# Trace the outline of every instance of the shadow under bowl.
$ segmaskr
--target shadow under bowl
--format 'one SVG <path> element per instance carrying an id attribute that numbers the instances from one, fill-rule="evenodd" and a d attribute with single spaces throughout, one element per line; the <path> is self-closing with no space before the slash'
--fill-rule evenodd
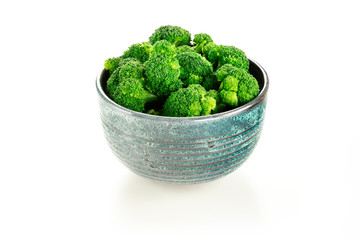
<path id="1" fill-rule="evenodd" d="M 151 115 L 130 110 L 119 105 L 112 101 L 106 93 L 106 82 L 108 78 L 107 71 L 102 70 L 96 78 L 96 87 L 99 98 L 100 114 L 106 139 L 112 151 L 124 165 L 134 172 L 144 177 L 168 183 L 191 184 L 211 181 L 231 173 L 244 163 L 254 149 L 259 139 L 263 123 L 266 105 L 266 99 L 269 83 L 268 77 L 265 70 L 257 63 L 249 58 L 250 64 L 249 72 L 257 79 L 260 89 L 259 95 L 248 103 L 232 110 L 207 116 L 182 118 Z"/>

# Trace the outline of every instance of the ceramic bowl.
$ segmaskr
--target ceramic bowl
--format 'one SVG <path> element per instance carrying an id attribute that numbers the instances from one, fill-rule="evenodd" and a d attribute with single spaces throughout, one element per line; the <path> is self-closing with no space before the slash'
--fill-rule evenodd
<path id="1" fill-rule="evenodd" d="M 232 172 L 242 165 L 252 152 L 258 142 L 263 124 L 266 105 L 266 99 L 269 83 L 268 77 L 264 69 L 257 63 L 250 59 L 250 72 L 258 81 L 260 88 L 260 94 L 249 103 L 232 110 L 208 116 L 192 117 L 187 118 L 156 116 L 133 111 L 118 105 L 109 98 L 106 92 L 107 71 L 102 70 L 96 78 L 96 87 L 99 98 L 100 114 L 106 139 L 112 151 L 122 163 L 135 173 L 150 179 L 171 183 L 189 184 L 207 182 L 220 178 Z"/>

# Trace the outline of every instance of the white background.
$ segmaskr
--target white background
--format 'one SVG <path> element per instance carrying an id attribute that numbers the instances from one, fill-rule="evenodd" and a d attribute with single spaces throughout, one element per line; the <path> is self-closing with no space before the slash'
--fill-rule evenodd
<path id="1" fill-rule="evenodd" d="M 359 96 L 359 24 L 360 20 L 357 1 L 136 1 L 2 1 L 0 5 L 0 58 L 1 64 L 0 117 L 0 239 L 230 239 L 359 239 L 360 213 Z M 146 180 L 132 173 L 116 159 L 107 145 L 102 131 L 95 87 L 95 78 L 107 58 L 120 55 L 131 44 L 146 41 L 157 27 L 168 24 L 181 26 L 193 33 L 208 32 L 218 44 L 236 45 L 266 69 L 270 78 L 268 105 L 262 137 L 255 151 L 244 165 L 235 172 L 219 180 L 210 183 L 188 186 L 167 185 Z"/>

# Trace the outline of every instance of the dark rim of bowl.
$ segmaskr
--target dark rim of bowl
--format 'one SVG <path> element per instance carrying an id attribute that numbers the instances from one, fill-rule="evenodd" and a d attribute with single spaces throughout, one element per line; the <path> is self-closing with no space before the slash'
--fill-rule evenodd
<path id="1" fill-rule="evenodd" d="M 102 77 L 105 71 L 104 69 L 100 71 L 96 79 L 96 85 L 97 91 L 100 97 L 114 108 L 123 113 L 130 116 L 137 117 L 151 120 L 162 121 L 199 121 L 210 121 L 227 117 L 230 117 L 246 111 L 254 107 L 263 101 L 266 96 L 269 86 L 269 81 L 267 73 L 261 65 L 249 58 L 250 66 L 250 73 L 255 75 L 251 70 L 256 71 L 260 71 L 262 79 L 261 78 L 262 82 L 260 81 L 259 76 L 254 76 L 257 80 L 261 89 L 258 95 L 254 99 L 247 103 L 243 105 L 233 109 L 223 112 L 215 114 L 205 116 L 189 117 L 174 117 L 153 115 L 145 113 L 134 111 L 119 105 L 109 98 L 109 96 L 105 92 L 102 85 Z"/>

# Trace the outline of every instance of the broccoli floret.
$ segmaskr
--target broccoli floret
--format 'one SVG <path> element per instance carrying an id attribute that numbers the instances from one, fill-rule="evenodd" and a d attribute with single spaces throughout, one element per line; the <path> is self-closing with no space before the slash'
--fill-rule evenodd
<path id="1" fill-rule="evenodd" d="M 220 85 L 220 83 L 218 82 L 215 74 L 212 74 L 205 76 L 203 83 L 202 81 L 202 86 L 208 91 L 212 89 L 218 89 Z"/>
<path id="2" fill-rule="evenodd" d="M 187 45 L 183 45 L 178 47 L 177 46 L 177 51 L 178 55 L 179 53 L 188 52 L 195 52 L 194 48 Z"/>
<path id="3" fill-rule="evenodd" d="M 176 55 L 178 50 L 177 49 L 173 44 L 166 40 L 160 40 L 155 43 L 152 48 L 152 52 L 151 55 L 161 54 L 166 55 L 172 57 Z"/>
<path id="4" fill-rule="evenodd" d="M 176 91 L 183 86 L 183 82 L 179 79 L 180 73 L 180 67 L 179 63 L 177 59 L 173 57 L 169 57 L 165 55 L 160 54 L 156 54 L 151 56 L 149 60 L 144 64 L 145 76 L 145 83 L 149 90 L 160 97 L 167 97 L 172 92 Z"/>
<path id="5" fill-rule="evenodd" d="M 206 96 L 206 91 L 201 85 L 197 84 L 193 84 L 186 88 L 182 88 L 175 92 L 170 95 L 165 102 L 164 107 L 164 115 L 168 116 L 177 117 L 192 117 L 196 116 L 209 115 L 216 107 L 216 100 L 210 96 Z"/>
<path id="6" fill-rule="evenodd" d="M 145 108 L 145 104 L 148 102 L 157 101 L 158 97 L 143 88 L 143 84 L 141 80 L 136 79 L 132 78 L 125 78 L 119 85 L 113 95 L 113 100 L 117 103 L 122 106 L 138 112 L 143 112 Z"/>
<path id="7" fill-rule="evenodd" d="M 201 114 L 203 116 L 209 115 L 213 112 L 212 111 L 216 109 L 216 100 L 214 98 L 207 96 L 205 96 L 201 101 L 201 105 L 202 109 Z"/>
<path id="8" fill-rule="evenodd" d="M 112 57 L 114 58 L 110 58 L 106 60 L 105 59 L 104 68 L 109 71 L 110 74 L 112 74 L 117 68 L 120 64 L 120 63 L 123 59 L 119 57 Z"/>
<path id="9" fill-rule="evenodd" d="M 211 113 L 214 114 L 221 112 L 222 112 L 227 108 L 227 104 L 223 103 L 221 99 L 220 95 L 218 91 L 214 89 L 210 90 L 209 90 L 206 95 L 207 96 L 214 98 L 216 102 L 216 106 L 215 109 L 212 110 Z"/>
<path id="10" fill-rule="evenodd" d="M 228 76 L 232 76 L 238 79 L 242 78 L 246 73 L 246 71 L 236 67 L 230 64 L 225 64 L 220 67 L 219 67 L 215 73 L 217 80 L 217 81 L 221 82 Z"/>
<path id="11" fill-rule="evenodd" d="M 190 45 L 191 38 L 191 34 L 186 30 L 180 27 L 176 26 L 175 26 L 165 25 L 167 26 L 162 26 L 155 30 L 155 32 L 150 36 L 149 41 L 151 44 L 155 44 L 158 41 L 163 39 L 167 40 L 176 46 L 185 45 Z"/>
<path id="12" fill-rule="evenodd" d="M 226 103 L 232 107 L 236 107 L 244 104 L 250 101 L 258 95 L 259 91 L 259 86 L 257 81 L 252 75 L 244 71 L 239 79 L 235 77 L 230 75 L 225 78 L 221 84 L 219 89 L 222 102 Z"/>
<path id="13" fill-rule="evenodd" d="M 124 58 L 128 58 L 130 57 L 138 59 L 141 63 L 142 63 L 146 62 L 149 58 L 152 48 L 151 44 L 147 42 L 143 42 L 143 43 L 134 44 L 130 46 L 128 50 L 125 51 L 122 57 Z"/>
<path id="14" fill-rule="evenodd" d="M 259 86 L 257 81 L 252 75 L 248 73 L 245 77 L 240 79 L 238 87 L 238 93 L 237 91 L 238 99 L 240 104 L 244 104 L 250 101 L 256 97 L 259 93 Z"/>
<path id="15" fill-rule="evenodd" d="M 194 42 L 195 47 L 195 51 L 198 53 L 199 53 L 203 54 L 204 50 L 203 49 L 205 45 L 213 41 L 210 35 L 209 35 L 205 33 L 201 33 L 199 34 L 195 34 L 193 42 Z"/>
<path id="16" fill-rule="evenodd" d="M 191 89 L 195 89 L 201 96 L 201 98 L 204 98 L 206 96 L 207 92 L 205 88 L 199 84 L 192 84 L 190 85 L 186 88 Z"/>
<path id="17" fill-rule="evenodd" d="M 210 62 L 209 62 L 203 57 L 201 55 L 194 52 L 185 52 L 177 55 L 176 56 L 179 62 L 180 66 L 180 79 L 184 82 L 185 86 L 187 86 L 191 84 L 201 84 L 205 76 L 211 75 L 213 72 L 212 66 Z"/>
<path id="18" fill-rule="evenodd" d="M 203 48 L 203 52 L 202 52 L 204 57 L 211 62 L 209 58 L 209 52 L 218 45 L 214 44 L 216 43 L 211 42 L 209 43 L 207 43 Z"/>
<path id="19" fill-rule="evenodd" d="M 230 64 L 241 69 L 248 71 L 249 67 L 249 61 L 244 52 L 241 50 L 233 46 L 226 46 L 220 45 L 217 52 L 218 56 L 218 67 L 220 67 L 225 64 Z M 208 54 L 211 54 L 211 50 L 210 53 Z"/>
<path id="20" fill-rule="evenodd" d="M 239 80 L 236 78 L 232 76 L 229 76 L 225 78 L 219 88 L 221 98 L 223 102 L 233 107 L 237 107 L 238 105 L 238 100 L 237 93 Z"/>
<path id="21" fill-rule="evenodd" d="M 107 82 L 107 89 L 111 97 L 114 93 L 121 81 L 126 78 L 133 78 L 141 80 L 143 80 L 144 70 L 143 66 L 140 62 L 140 61 L 134 58 L 129 58 L 125 59 L 121 59 L 121 60 L 118 67 L 111 75 Z"/>
<path id="22" fill-rule="evenodd" d="M 214 68 L 217 68 L 219 59 L 220 51 L 220 50 L 222 47 L 221 45 L 217 45 L 209 44 L 205 47 L 209 47 L 204 50 L 206 52 L 207 52 L 207 59 L 213 64 Z"/>

